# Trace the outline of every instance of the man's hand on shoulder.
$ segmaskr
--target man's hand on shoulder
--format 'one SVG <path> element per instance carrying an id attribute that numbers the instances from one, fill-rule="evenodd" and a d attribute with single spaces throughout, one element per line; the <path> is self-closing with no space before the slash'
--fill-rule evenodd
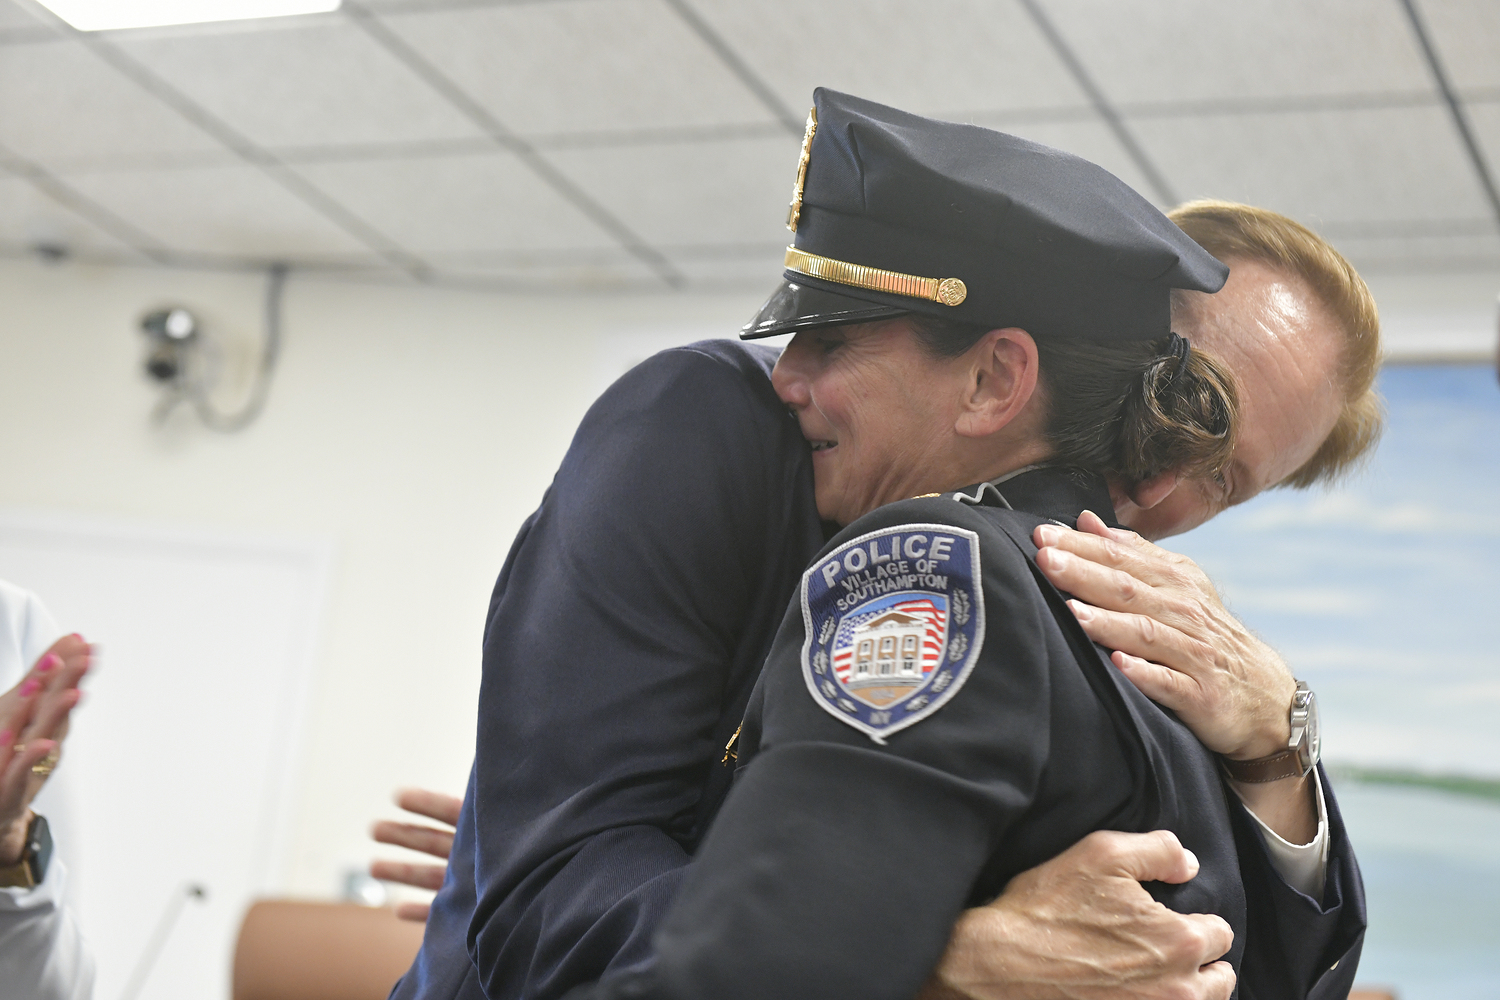
<path id="1" fill-rule="evenodd" d="M 1108 528 L 1097 516 L 1087 511 L 1079 520 L 1079 531 L 1048 523 L 1034 530 L 1038 566 L 1056 587 L 1075 598 L 1068 603 L 1091 639 L 1114 651 L 1112 661 L 1146 696 L 1173 710 L 1210 750 L 1235 759 L 1254 759 L 1284 750 L 1289 736 L 1289 711 L 1296 683 L 1282 659 L 1227 611 L 1208 577 L 1191 559 L 1156 546 L 1132 532 Z"/>
<path id="2" fill-rule="evenodd" d="M 1153 899 L 1139 883 L 1146 881 L 1187 882 L 1198 874 L 1198 860 L 1166 830 L 1139 835 L 1099 830 L 1050 861 L 1013 879 L 999 899 L 961 915 L 944 956 L 918 1000 L 1229 1000 L 1236 980 L 1230 964 L 1218 960 L 1234 943 L 1230 926 L 1217 915 L 1175 913 Z"/>

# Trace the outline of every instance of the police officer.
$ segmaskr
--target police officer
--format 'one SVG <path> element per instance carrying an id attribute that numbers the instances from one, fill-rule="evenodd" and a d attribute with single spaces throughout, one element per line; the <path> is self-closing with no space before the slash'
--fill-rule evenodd
<path id="1" fill-rule="evenodd" d="M 806 182 L 808 202 L 787 267 L 797 273 L 751 328 L 758 333 L 801 328 L 777 372 L 808 439 L 835 454 L 818 475 L 820 508 L 836 503 L 846 526 L 808 567 L 752 697 L 736 746 L 741 770 L 656 938 L 653 960 L 578 994 L 593 997 L 915 997 L 930 975 L 961 912 L 996 896 L 1011 879 L 1096 829 L 1172 830 L 1202 865 L 1190 882 L 1151 887 L 1170 909 L 1219 914 L 1235 932 L 1220 968 L 1238 973 L 1240 997 L 1346 996 L 1364 927 L 1360 875 L 1340 829 L 1314 901 L 1283 884 L 1249 815 L 1225 796 L 1224 773 L 1249 782 L 1294 779 L 1307 811 L 1331 816 L 1307 694 L 1294 745 L 1254 761 L 1225 761 L 1119 675 L 1036 564 L 1033 531 L 1050 520 L 1073 526 L 1085 510 L 1111 510 L 1105 472 L 1141 482 L 1171 471 L 1213 476 L 1229 462 L 1237 400 L 1222 370 L 1169 330 L 1171 288 L 1217 289 L 1228 271 L 1116 179 L 1088 163 L 994 132 L 922 119 L 821 90 Z M 877 426 L 906 436 L 912 447 L 874 457 L 844 450 Z M 881 323 L 819 331 L 830 311 Z M 946 489 L 977 482 L 962 491 L 902 501 L 926 485 Z M 847 489 L 862 464 L 868 492 Z"/>
<path id="2" fill-rule="evenodd" d="M 396 996 L 556 996 L 578 982 L 651 961 L 650 941 L 730 780 L 728 745 L 800 572 L 827 538 L 818 513 L 839 520 L 809 468 L 855 442 L 809 454 L 804 432 L 787 415 L 768 377 L 774 354 L 709 342 L 662 355 L 618 382 L 587 416 L 548 496 L 518 537 L 497 586 L 488 621 L 478 750 L 447 881 L 434 906 L 422 954 Z M 878 320 L 909 313 L 918 301 L 964 316 L 993 296 L 994 288 L 964 289 L 969 311 L 943 271 L 918 271 L 919 259 L 878 261 L 814 242 L 821 205 L 837 216 L 851 205 L 833 157 L 820 151 L 838 136 L 838 110 L 829 107 L 811 140 L 795 253 L 789 253 L 790 283 L 750 332 L 774 332 L 778 313 L 793 329 Z M 1123 231 L 1106 227 L 1081 239 L 1025 242 L 1025 254 L 1006 262 L 1009 286 L 1023 290 L 1049 270 L 1021 258 L 1068 260 L 1093 237 L 1119 239 Z M 870 276 L 870 264 L 936 298 L 843 284 L 815 271 L 841 260 Z M 1141 201 L 1142 220 L 1159 241 L 1152 277 L 1173 268 L 1175 232 Z M 910 184 L 887 193 L 940 206 L 973 181 L 969 177 L 926 194 Z M 872 232 L 921 235 L 908 218 L 871 219 Z M 1050 170 L 1079 162 L 1042 147 L 1029 147 Z M 1034 235 L 1037 205 L 1021 205 L 1017 236 Z M 993 200 L 978 221 L 1001 229 Z M 1214 274 L 1176 273 L 1205 288 Z M 1164 282 L 1154 287 L 1153 307 L 1165 308 Z M 893 132 L 883 138 L 899 147 L 906 138 Z M 1097 294 L 1080 281 L 1081 299 Z"/>

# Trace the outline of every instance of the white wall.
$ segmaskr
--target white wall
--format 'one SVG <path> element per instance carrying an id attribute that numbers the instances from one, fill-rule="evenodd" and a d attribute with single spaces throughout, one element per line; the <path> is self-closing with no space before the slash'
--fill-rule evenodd
<path id="1" fill-rule="evenodd" d="M 162 428 L 148 420 L 158 392 L 140 373 L 144 339 L 134 330 L 141 312 L 164 303 L 186 304 L 243 347 L 257 336 L 263 285 L 255 276 L 0 261 L 0 508 L 105 517 L 118 522 L 332 542 L 334 560 L 308 708 L 285 891 L 331 896 L 344 869 L 371 855 L 365 832 L 372 817 L 395 814 L 388 793 L 404 783 L 461 791 L 471 756 L 481 631 L 489 592 L 515 530 L 537 503 L 587 403 L 622 368 L 667 343 L 733 333 L 759 303 L 759 295 L 557 299 L 420 288 L 366 286 L 292 278 L 287 290 L 284 355 L 265 414 L 251 429 L 231 437 L 206 431 L 181 412 Z"/>

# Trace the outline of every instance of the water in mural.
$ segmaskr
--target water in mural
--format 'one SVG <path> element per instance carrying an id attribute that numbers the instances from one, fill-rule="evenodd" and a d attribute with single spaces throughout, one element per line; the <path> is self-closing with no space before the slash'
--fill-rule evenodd
<path id="1" fill-rule="evenodd" d="M 1359 981 L 1393 987 L 1402 1000 L 1492 1000 L 1500 995 L 1500 387 L 1491 366 L 1393 366 L 1382 373 L 1380 387 L 1390 406 L 1387 432 L 1370 467 L 1332 491 L 1273 491 L 1171 544 L 1199 561 L 1218 583 L 1236 612 L 1279 650 L 1319 695 L 1324 719 L 1325 759 L 1344 768 L 1338 791 L 1367 882 L 1371 923 Z"/>

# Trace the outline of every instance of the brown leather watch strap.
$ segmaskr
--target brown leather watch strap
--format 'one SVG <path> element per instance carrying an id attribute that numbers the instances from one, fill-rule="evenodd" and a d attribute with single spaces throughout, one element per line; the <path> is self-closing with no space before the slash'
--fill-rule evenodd
<path id="1" fill-rule="evenodd" d="M 30 889 L 37 885 L 30 863 L 29 850 L 23 852 L 21 859 L 13 865 L 0 868 L 0 888 L 17 888 Z"/>
<path id="2" fill-rule="evenodd" d="M 1289 777 L 1298 777 L 1304 774 L 1299 752 L 1296 748 L 1291 748 L 1272 755 L 1251 760 L 1239 761 L 1221 757 L 1221 762 L 1226 772 L 1234 780 L 1249 783 L 1265 783 Z"/>

